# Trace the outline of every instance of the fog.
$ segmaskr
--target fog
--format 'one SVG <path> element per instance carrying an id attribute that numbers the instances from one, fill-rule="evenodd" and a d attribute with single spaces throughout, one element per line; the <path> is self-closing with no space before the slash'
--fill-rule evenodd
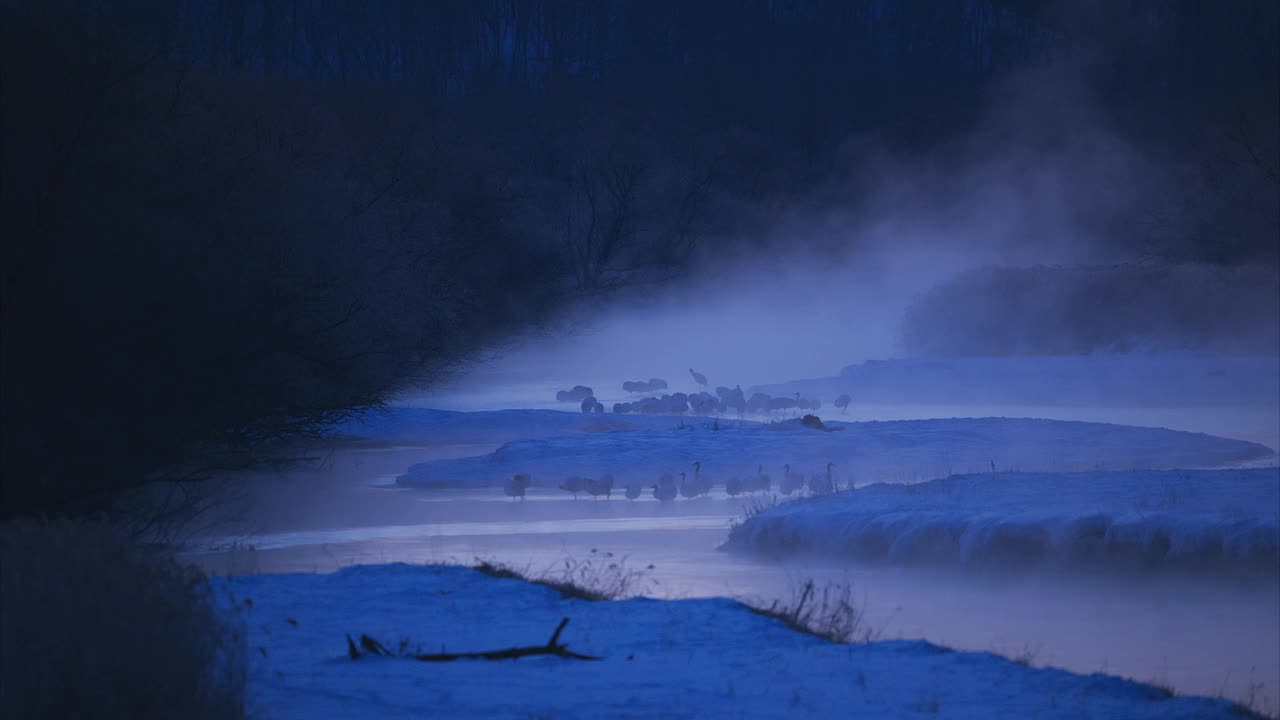
<path id="1" fill-rule="evenodd" d="M 1083 674 L 1103 672 L 1280 710 L 1280 191 L 1275 2 L 1248 0 L 1222 7 L 1186 0 L 915 3 L 739 0 L 443 3 L 218 0 L 57 1 L 0 4 L 0 228 L 19 242 L 0 244 L 0 372 L 0 522 L 0 579 L 21 612 L 6 614 L 0 715 L 47 716 L 56 707 L 168 707 L 226 669 L 229 715 L 417 710 L 467 717 L 492 683 L 488 662 L 450 664 L 447 676 L 334 665 L 373 654 L 434 662 L 449 653 L 388 653 L 371 637 L 441 626 L 502 647 L 554 615 L 564 618 L 546 645 L 523 648 L 554 661 L 607 660 L 575 678 L 645 713 L 689 696 L 688 715 L 771 711 L 734 686 L 765 684 L 780 708 L 802 708 L 801 686 L 770 679 L 776 667 L 760 641 L 786 643 L 788 670 L 822 695 L 939 712 L 933 688 L 878 686 L 810 660 L 899 653 L 875 672 L 946 684 L 945 710 L 1047 701 L 1054 713 L 1067 686 L 1108 707 L 1231 707 L 1157 691 L 921 648 L 816 646 L 790 630 L 848 641 L 780 611 L 808 580 L 841 584 L 856 602 L 827 623 L 862 622 L 862 639 L 915 638 Z M 610 597 L 736 597 L 762 614 L 728 603 L 579 603 L 569 592 L 526 615 L 519 606 L 544 590 L 490 578 L 485 561 Z M 588 702 L 534 659 L 502 701 L 526 714 L 579 715 Z M 640 605 L 694 630 L 682 639 L 605 621 Z M 649 674 L 707 657 L 724 663 L 711 674 Z M 574 641 L 589 657 L 556 644 L 572 613 Z M 151 666 L 184 674 L 149 684 Z M 738 636 L 698 632 L 724 621 Z"/>
<path id="2" fill-rule="evenodd" d="M 897 346 L 900 315 L 931 272 L 919 262 L 933 258 L 905 249 L 898 253 L 862 257 L 855 263 L 846 258 L 791 257 L 773 266 L 758 258 L 727 259 L 713 268 L 696 271 L 674 287 L 653 291 L 636 290 L 602 307 L 583 308 L 552 333 L 530 337 L 501 349 L 496 359 L 474 370 L 477 380 L 490 374 L 525 381 L 550 380 L 558 383 L 583 378 L 615 381 L 658 377 L 686 385 L 690 366 L 707 375 L 713 384 L 755 384 L 793 378 L 833 374 L 848 362 L 891 355 Z M 936 268 L 934 278 L 947 272 Z"/>
<path id="3" fill-rule="evenodd" d="M 1085 81 L 1088 67 L 1014 74 L 993 87 L 968 136 L 924 156 L 894 149 L 875 136 L 852 137 L 831 161 L 831 179 L 818 190 L 781 207 L 719 204 L 713 225 L 730 235 L 704 247 L 691 267 L 668 283 L 640 284 L 569 309 L 536 331 L 502 343 L 450 384 L 404 395 L 405 405 L 468 410 L 577 407 L 553 401 L 554 391 L 585 383 L 604 403 L 635 398 L 619 390 L 623 380 L 666 379 L 672 391 L 697 391 L 690 369 L 706 375 L 711 386 L 751 386 L 837 376 L 846 365 L 898 357 L 1021 356 L 1032 373 L 1042 355 L 1081 355 L 1086 386 L 1092 357 L 1134 353 L 1153 370 L 1152 388 L 1176 394 L 1178 381 L 1159 379 L 1164 354 L 1204 356 L 1211 375 L 1215 356 L 1277 355 L 1277 271 L 1270 265 L 1225 269 L 1200 263 L 1150 263 L 1171 207 L 1179 207 L 1176 162 L 1152 144 L 1138 146 L 1110 120 Z M 571 502 L 554 489 L 533 493 L 526 503 L 504 503 L 493 489 L 421 491 L 406 505 L 401 490 L 359 490 L 330 521 L 271 519 L 263 550 L 219 560 L 260 571 L 320 569 L 367 561 L 471 562 L 481 557 L 552 575 L 563 565 L 621 557 L 644 576 L 646 592 L 670 597 L 716 595 L 777 599 L 793 591 L 800 577 L 840 579 L 863 593 L 867 619 L 887 637 L 919 637 L 968 649 L 988 650 L 1082 672 L 1108 672 L 1171 685 L 1179 692 L 1228 695 L 1274 709 L 1274 679 L 1280 671 L 1275 577 L 1240 584 L 1233 578 L 1144 575 L 1106 577 L 994 571 L 986 574 L 866 567 L 795 558 L 773 562 L 716 552 L 727 526 L 749 503 L 719 496 L 669 507 L 653 502 Z M 1263 375 L 1230 375 L 1231 400 L 1202 396 L 1150 406 L 1120 398 L 1102 408 L 1001 397 L 960 403 L 911 399 L 854 403 L 841 420 L 894 420 L 927 417 L 1013 415 L 1167 427 L 1280 445 L 1280 399 L 1273 394 Z M 331 526 L 395 526 L 331 531 Z M 820 415 L 832 418 L 829 394 Z M 377 476 L 386 484 L 399 468 Z"/>
<path id="4" fill-rule="evenodd" d="M 988 89 L 968 132 L 923 154 L 897 146 L 874 134 L 851 136 L 825 163 L 827 180 L 802 196 L 751 205 L 713 193 L 704 241 L 691 266 L 667 283 L 638 284 L 615 295 L 574 305 L 533 333 L 495 345 L 457 386 L 476 390 L 490 383 L 619 383 L 627 379 L 685 380 L 691 366 L 719 385 L 749 385 L 832 375 L 850 363 L 918 354 L 982 356 L 1016 353 L 1006 335 L 1016 333 L 1030 354 L 1178 351 L 1280 355 L 1280 274 L 1273 264 L 1224 268 L 1197 262 L 1152 261 L 1170 255 L 1171 226 L 1185 221 L 1181 234 L 1196 233 L 1197 205 L 1239 183 L 1255 194 L 1240 197 L 1240 215 L 1277 208 L 1263 171 L 1240 162 L 1241 148 L 1224 147 L 1214 164 L 1235 163 L 1235 173 L 1217 188 L 1185 187 L 1204 159 L 1178 152 L 1123 126 L 1125 120 L 1108 111 L 1089 80 L 1099 58 L 1007 74 Z M 1226 243 L 1235 230 L 1224 220 L 1208 230 Z M 914 325 L 903 325 L 912 308 Z"/>

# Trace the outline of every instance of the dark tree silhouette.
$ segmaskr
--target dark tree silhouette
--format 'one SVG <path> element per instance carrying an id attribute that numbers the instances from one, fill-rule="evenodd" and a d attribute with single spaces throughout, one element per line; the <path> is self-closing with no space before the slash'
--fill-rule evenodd
<path id="1" fill-rule="evenodd" d="M 1280 6 L 1269 0 L 1242 0 L 1226 8 L 1193 0 L 1092 3 L 1073 9 L 1027 0 L 977 0 L 955 4 L 744 0 L 492 0 L 449 2 L 289 0 L 135 0 L 120 6 L 90 0 L 0 1 L 0 212 L 1 448 L 5 514 L 90 507 L 121 488 L 291 455 L 292 446 L 384 401 L 399 388 L 445 376 L 497 338 L 541 321 L 574 297 L 673 279 L 689 264 L 726 249 L 779 210 L 808 202 L 830 179 L 843 141 L 872 132 L 890 149 L 920 152 L 970 132 L 994 78 L 1061 62 L 1082 62 L 1119 131 L 1150 145 L 1151 155 L 1216 157 L 1203 129 L 1214 111 L 1238 107 L 1255 122 L 1234 156 L 1265 180 L 1274 169 L 1275 128 L 1254 111 L 1274 109 Z M 1248 184 L 1214 180 L 1220 191 L 1173 203 L 1227 233 L 1188 232 L 1155 245 L 1164 258 L 1276 263 L 1274 236 L 1261 232 Z"/>

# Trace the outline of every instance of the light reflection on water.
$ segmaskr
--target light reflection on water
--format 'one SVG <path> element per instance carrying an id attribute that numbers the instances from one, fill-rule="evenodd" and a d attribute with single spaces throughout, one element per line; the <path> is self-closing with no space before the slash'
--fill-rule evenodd
<path id="1" fill-rule="evenodd" d="M 255 536 L 251 544 L 259 550 L 303 546 L 354 543 L 375 543 L 386 540 L 430 540 L 435 538 L 590 533 L 609 533 L 631 531 L 661 532 L 665 531 L 710 529 L 723 531 L 728 524 L 723 516 L 692 516 L 538 520 L 507 522 L 481 522 L 433 523 L 420 525 L 360 527 L 278 533 Z M 214 541 L 215 546 L 226 544 L 227 540 Z"/>

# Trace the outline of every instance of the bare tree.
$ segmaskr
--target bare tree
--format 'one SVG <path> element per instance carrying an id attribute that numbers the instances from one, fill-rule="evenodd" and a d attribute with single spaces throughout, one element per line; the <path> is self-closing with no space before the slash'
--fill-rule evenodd
<path id="1" fill-rule="evenodd" d="M 614 141 L 599 157 L 578 162 L 565 182 L 562 243 L 578 288 L 587 293 L 614 290 L 624 285 L 666 279 L 669 273 L 688 261 L 697 247 L 698 229 L 713 176 L 709 163 L 685 174 L 656 168 L 639 158 L 643 152 Z"/>

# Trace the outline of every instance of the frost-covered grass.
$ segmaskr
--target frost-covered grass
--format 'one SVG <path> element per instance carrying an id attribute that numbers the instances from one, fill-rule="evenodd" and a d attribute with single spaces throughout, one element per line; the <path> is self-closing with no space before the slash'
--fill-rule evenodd
<path id="1" fill-rule="evenodd" d="M 752 495 L 743 503 L 741 514 L 730 522 L 730 531 L 734 530 L 748 520 L 769 510 L 780 504 L 784 500 L 778 495 L 772 493 L 766 496 Z"/>
<path id="2" fill-rule="evenodd" d="M 1280 468 L 1240 470 L 1130 471 L 1074 473 L 991 473 L 957 476 L 914 485 L 878 484 L 839 494 L 784 503 L 748 517 L 731 531 L 726 547 L 731 550 L 777 553 L 811 552 L 873 562 L 1018 568 L 1039 564 L 1108 568 L 1144 568 L 1184 571 L 1239 571 L 1268 574 L 1280 573 Z"/>
<path id="3" fill-rule="evenodd" d="M 1111 677 L 1029 667 L 989 653 L 956 652 L 918 640 L 840 644 L 794 630 L 735 601 L 720 599 L 661 601 L 642 598 L 605 602 L 566 599 L 555 589 L 458 567 L 390 565 L 354 567 L 328 575 L 263 575 L 225 580 L 237 597 L 251 599 L 249 708 L 253 717 L 322 719 L 339 717 L 560 718 L 634 717 L 707 718 L 843 717 L 896 718 L 923 714 L 947 718 L 1181 718 L 1201 720 L 1239 717 L 1248 713 L 1224 700 L 1171 696 L 1160 688 Z M 348 659 L 344 636 L 366 634 L 392 645 L 403 638 L 428 652 L 484 651 L 543 644 L 562 618 L 571 618 L 560 639 L 576 652 L 603 657 L 599 662 L 540 656 L 511 661 L 464 660 L 429 664 L 399 657 Z"/>
<path id="4" fill-rule="evenodd" d="M 678 418 L 644 418 L 661 426 L 595 433 L 562 434 L 510 442 L 488 455 L 416 464 L 396 480 L 405 487 L 496 486 L 515 473 L 531 473 L 534 485 L 554 487 L 568 475 L 598 477 L 608 472 L 616 478 L 615 488 L 633 481 L 651 485 L 661 473 L 692 472 L 692 462 L 701 461 L 703 474 L 721 487 L 728 476 L 753 474 L 759 464 L 778 481 L 784 463 L 807 475 L 822 473 L 828 460 L 838 463 L 837 484 L 929 479 L 954 473 L 989 470 L 994 463 L 999 470 L 1071 470 L 1218 466 L 1274 456 L 1273 451 L 1259 444 L 1196 433 L 1099 423 L 1015 418 L 961 418 L 849 423 L 827 422 L 836 432 L 822 432 L 801 427 L 798 422 L 772 424 L 723 422 L 717 431 L 708 419 L 685 422 Z"/>
<path id="5" fill-rule="evenodd" d="M 864 608 L 855 597 L 851 586 L 846 583 L 828 582 L 820 586 L 811 578 L 796 585 L 789 600 L 776 599 L 768 605 L 747 603 L 748 607 L 764 616 L 779 620 L 791 629 L 838 643 L 866 643 L 878 639 L 880 631 L 866 623 Z"/>
<path id="6" fill-rule="evenodd" d="M 492 560 L 478 560 L 473 568 L 482 573 L 499 579 L 518 579 L 547 587 L 560 593 L 562 598 L 595 601 L 615 600 L 639 596 L 654 589 L 654 581 L 647 571 L 653 569 L 652 564 L 645 569 L 636 569 L 628 566 L 626 558 L 616 558 L 612 552 L 599 553 L 592 549 L 591 556 L 584 559 L 566 558 L 554 567 L 539 572 L 531 567 L 520 569 Z"/>

